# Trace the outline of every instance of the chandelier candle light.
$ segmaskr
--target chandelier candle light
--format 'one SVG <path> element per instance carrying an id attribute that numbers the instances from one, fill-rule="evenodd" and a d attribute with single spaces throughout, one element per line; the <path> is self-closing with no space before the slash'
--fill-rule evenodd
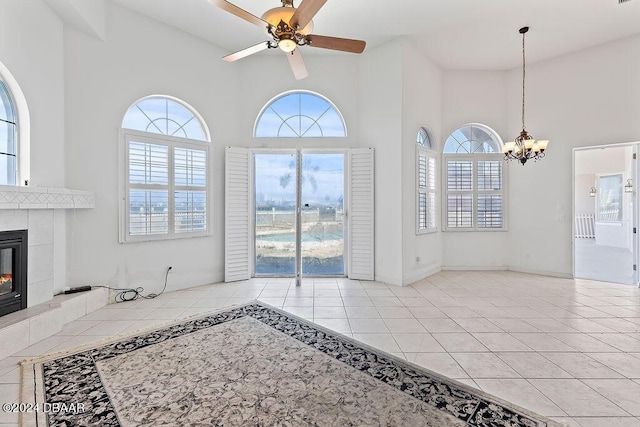
<path id="1" fill-rule="evenodd" d="M 503 149 L 505 160 L 509 161 L 514 159 L 519 161 L 523 165 L 530 159 L 538 160 L 544 157 L 545 153 L 549 140 L 540 140 L 536 141 L 525 129 L 525 35 L 528 31 L 530 27 L 522 27 L 519 31 L 522 36 L 522 57 L 523 61 L 522 74 L 522 130 L 519 135 L 515 138 L 515 141 L 504 143 Z"/>

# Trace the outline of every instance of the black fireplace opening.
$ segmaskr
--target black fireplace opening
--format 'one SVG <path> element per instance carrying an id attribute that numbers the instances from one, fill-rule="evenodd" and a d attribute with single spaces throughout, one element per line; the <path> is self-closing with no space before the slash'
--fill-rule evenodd
<path id="1" fill-rule="evenodd" d="M 27 307 L 27 237 L 28 233 L 27 230 L 14 230 L 10 231 L 0 232 L 0 316 L 5 315 L 23 309 Z"/>

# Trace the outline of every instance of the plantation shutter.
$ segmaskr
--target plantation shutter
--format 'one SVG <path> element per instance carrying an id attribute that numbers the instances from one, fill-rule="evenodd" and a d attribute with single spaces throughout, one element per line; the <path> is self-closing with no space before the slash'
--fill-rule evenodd
<path id="1" fill-rule="evenodd" d="M 473 162 L 470 160 L 448 160 L 446 173 L 447 181 L 447 198 L 446 202 L 447 214 L 447 226 L 450 228 L 473 228 Z"/>
<path id="2" fill-rule="evenodd" d="M 349 186 L 349 207 L 348 214 L 349 246 L 348 277 L 352 279 L 369 280 L 374 280 L 374 157 L 372 148 L 352 149 L 349 154 L 349 169 L 350 173 Z"/>
<path id="3" fill-rule="evenodd" d="M 247 149 L 231 147 L 227 147 L 225 159 L 225 282 L 245 280 L 250 278 L 250 194 L 249 168 L 250 164 L 250 153 Z"/>
<path id="4" fill-rule="evenodd" d="M 503 228 L 503 206 L 502 183 L 503 179 L 502 174 L 503 163 L 502 159 L 494 161 L 478 161 L 477 164 L 478 197 L 477 202 L 477 224 L 478 228 Z"/>

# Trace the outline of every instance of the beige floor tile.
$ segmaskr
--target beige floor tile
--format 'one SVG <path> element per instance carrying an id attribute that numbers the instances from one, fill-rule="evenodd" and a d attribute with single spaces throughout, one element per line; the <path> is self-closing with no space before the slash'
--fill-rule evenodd
<path id="1" fill-rule="evenodd" d="M 426 333 L 426 330 L 417 319 L 383 319 L 391 333 Z"/>
<path id="2" fill-rule="evenodd" d="M 632 417 L 574 417 L 581 427 L 604 427 L 602 426 L 611 427 L 640 427 L 640 420 L 636 418 Z"/>
<path id="3" fill-rule="evenodd" d="M 630 414 L 577 379 L 530 379 L 529 382 L 553 402 L 570 416 L 629 416 Z"/>
<path id="4" fill-rule="evenodd" d="M 472 335 L 486 347 L 493 352 L 523 352 L 534 351 L 515 338 L 508 334 L 503 332 L 504 333 L 472 333 Z"/>
<path id="5" fill-rule="evenodd" d="M 589 356 L 619 373 L 628 378 L 635 379 L 640 379 L 640 359 L 633 354 L 623 353 L 590 353 Z"/>
<path id="6" fill-rule="evenodd" d="M 414 333 L 394 333 L 393 335 L 398 345 L 404 353 L 417 353 L 440 352 L 445 352 L 445 350 L 431 334 L 423 333 L 416 334 Z"/>
<path id="7" fill-rule="evenodd" d="M 575 351 L 572 347 L 545 333 L 512 333 L 511 335 L 519 340 L 535 351 L 548 352 L 554 351 L 565 352 Z"/>
<path id="8" fill-rule="evenodd" d="M 344 307 L 340 306 L 314 306 L 314 318 L 321 318 L 325 319 L 332 318 L 347 318 L 347 316 Z"/>
<path id="9" fill-rule="evenodd" d="M 462 368 L 450 354 L 446 353 L 405 353 L 409 361 L 426 368 L 446 377 L 458 379 L 465 378 L 469 378 L 468 374 Z"/>
<path id="10" fill-rule="evenodd" d="M 380 306 L 376 307 L 379 313 L 382 318 L 414 318 L 410 311 L 404 307 L 394 307 Z"/>
<path id="11" fill-rule="evenodd" d="M 401 352 L 400 348 L 393 337 L 390 333 L 384 334 L 365 334 L 353 333 L 354 340 L 355 339 L 373 347 L 380 349 L 384 351 L 395 353 Z"/>
<path id="12" fill-rule="evenodd" d="M 503 332 L 500 328 L 491 322 L 486 319 L 480 318 L 453 318 L 454 321 L 462 327 L 468 332 Z"/>
<path id="13" fill-rule="evenodd" d="M 496 355 L 491 353 L 453 353 L 449 353 L 467 373 L 472 379 L 477 380 L 481 378 L 520 378 L 520 375 L 512 369 Z"/>
<path id="14" fill-rule="evenodd" d="M 408 308 L 415 318 L 419 319 L 436 318 L 448 318 L 448 316 L 439 309 L 431 306 L 421 307 L 409 306 Z"/>
<path id="15" fill-rule="evenodd" d="M 596 352 L 618 352 L 619 350 L 601 341 L 582 333 L 552 333 L 550 335 L 570 346 L 578 351 L 587 353 Z"/>
<path id="16" fill-rule="evenodd" d="M 625 334 L 619 333 L 612 334 L 606 333 L 600 334 L 589 334 L 590 336 L 606 343 L 622 351 L 627 352 L 640 352 L 640 340 L 635 339 Z"/>
<path id="17" fill-rule="evenodd" d="M 640 389 L 640 385 L 628 379 L 586 379 L 582 381 L 591 388 L 629 413 L 634 416 L 640 416 Z"/>
<path id="18" fill-rule="evenodd" d="M 430 318 L 426 319 L 418 319 L 428 332 L 435 333 L 467 332 L 462 327 L 452 320 L 448 318 Z"/>
<path id="19" fill-rule="evenodd" d="M 319 307 L 343 307 L 343 302 L 342 298 L 338 297 L 314 297 L 313 302 L 314 306 Z"/>
<path id="20" fill-rule="evenodd" d="M 446 351 L 451 353 L 458 352 L 486 352 L 490 351 L 469 333 L 434 333 L 433 336 L 443 347 Z"/>
<path id="21" fill-rule="evenodd" d="M 524 378 L 571 378 L 571 375 L 538 353 L 532 352 L 523 353 L 521 352 L 498 352 L 497 355 L 506 363 L 520 375 Z"/>
<path id="22" fill-rule="evenodd" d="M 567 353 L 555 352 L 553 353 L 542 353 L 542 355 L 576 378 L 622 378 L 620 374 L 585 354 L 581 353 Z"/>
<path id="23" fill-rule="evenodd" d="M 524 379 L 477 379 L 476 377 L 475 381 L 482 390 L 507 401 L 523 407 L 544 416 L 566 416 L 566 413 Z"/>
<path id="24" fill-rule="evenodd" d="M 314 322 L 329 329 L 342 334 L 345 333 L 351 333 L 352 331 L 350 327 L 349 321 L 346 319 L 321 319 L 315 318 Z"/>
<path id="25" fill-rule="evenodd" d="M 352 332 L 357 334 L 360 333 L 388 333 L 390 332 L 388 328 L 383 319 L 359 318 L 351 318 L 350 321 Z"/>
<path id="26" fill-rule="evenodd" d="M 375 307 L 345 306 L 345 310 L 348 317 L 356 319 L 361 318 L 369 319 L 376 318 L 380 318 L 380 315 L 378 311 Z"/>
<path id="27" fill-rule="evenodd" d="M 342 296 L 343 304 L 346 307 L 373 307 L 374 305 L 370 298 L 366 297 L 360 297 Z"/>

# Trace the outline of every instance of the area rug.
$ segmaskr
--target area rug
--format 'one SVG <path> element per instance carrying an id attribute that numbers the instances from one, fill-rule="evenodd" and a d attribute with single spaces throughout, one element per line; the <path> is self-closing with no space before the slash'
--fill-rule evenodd
<path id="1" fill-rule="evenodd" d="M 557 426 L 554 422 L 331 331 L 261 303 L 253 302 L 148 332 L 71 353 L 45 357 L 23 363 L 22 406 L 22 425 L 51 426 L 324 426 Z"/>

